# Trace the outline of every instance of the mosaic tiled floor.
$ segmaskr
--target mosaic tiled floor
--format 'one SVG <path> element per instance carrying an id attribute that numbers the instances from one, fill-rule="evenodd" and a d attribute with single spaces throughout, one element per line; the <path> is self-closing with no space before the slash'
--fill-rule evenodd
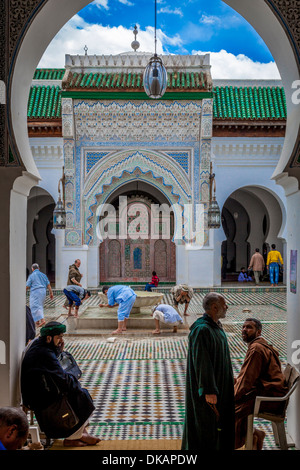
<path id="1" fill-rule="evenodd" d="M 161 337 L 142 336 L 137 337 L 123 336 L 110 343 L 104 336 L 66 336 L 66 347 L 75 357 L 83 372 L 82 383 L 91 392 L 96 408 L 90 423 L 90 431 L 104 440 L 181 439 L 185 409 L 184 408 L 186 359 L 188 340 L 186 335 L 175 337 L 171 332 L 169 336 Z M 241 340 L 241 327 L 245 318 L 255 316 L 263 322 L 263 334 L 279 351 L 280 357 L 284 367 L 286 359 L 286 301 L 284 292 L 226 292 L 225 295 L 229 308 L 227 316 L 223 323 L 228 339 L 232 360 L 234 375 L 238 374 L 247 348 Z M 59 318 L 63 311 L 64 296 L 56 296 L 54 301 L 47 300 L 45 308 L 46 319 Z M 264 448 L 273 450 L 277 448 L 274 442 L 271 424 L 257 419 L 255 425 L 266 432 Z M 202 312 L 202 303 L 203 293 L 196 293 L 189 308 L 190 317 L 187 317 L 190 325 Z M 97 296 L 92 296 L 84 307 L 97 305 L 98 301 Z M 164 302 L 170 303 L 169 294 L 165 294 Z"/>

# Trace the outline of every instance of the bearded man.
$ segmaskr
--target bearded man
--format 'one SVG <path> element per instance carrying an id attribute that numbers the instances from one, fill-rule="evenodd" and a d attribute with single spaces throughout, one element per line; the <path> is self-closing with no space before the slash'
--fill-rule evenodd
<path id="1" fill-rule="evenodd" d="M 261 336 L 262 330 L 262 324 L 258 319 L 252 318 L 245 319 L 242 329 L 242 337 L 244 342 L 248 344 L 248 349 L 242 367 L 234 385 L 235 401 L 235 449 L 241 448 L 244 445 L 247 431 L 247 416 L 253 413 L 256 396 L 282 397 L 288 392 L 281 366 L 278 351 Z M 262 450 L 265 433 L 259 429 L 254 429 L 253 442 L 253 450 Z M 260 411 L 278 412 L 283 403 L 272 403 L 262 403 Z"/>
<path id="2" fill-rule="evenodd" d="M 67 436 L 60 428 L 58 431 L 58 421 L 56 428 L 55 421 L 51 425 L 51 429 L 48 428 L 46 434 L 50 438 L 64 438 L 64 446 L 75 447 L 97 444 L 100 440 L 88 434 L 87 429 L 88 422 L 91 415 L 95 408 L 89 393 L 86 389 L 82 388 L 78 379 L 73 375 L 64 370 L 58 358 L 63 349 L 64 345 L 63 335 L 67 329 L 65 325 L 55 321 L 50 321 L 40 331 L 40 336 L 31 342 L 24 353 L 21 368 L 21 388 L 23 404 L 26 408 L 34 411 L 37 420 L 39 424 L 44 421 L 43 412 L 51 405 L 59 401 L 61 394 L 65 394 L 77 418 L 77 423 L 70 429 L 66 430 Z M 44 430 L 41 424 L 41 430 Z"/>
<path id="3" fill-rule="evenodd" d="M 234 393 L 233 389 L 234 383 L 233 374 L 227 338 L 222 326 L 220 319 L 225 317 L 228 308 L 224 297 L 220 294 L 211 292 L 203 298 L 203 307 L 205 312 L 202 317 L 195 321 L 191 327 L 189 338 L 186 381 L 185 419 L 182 443 L 182 450 L 197 451 L 234 451 Z"/>

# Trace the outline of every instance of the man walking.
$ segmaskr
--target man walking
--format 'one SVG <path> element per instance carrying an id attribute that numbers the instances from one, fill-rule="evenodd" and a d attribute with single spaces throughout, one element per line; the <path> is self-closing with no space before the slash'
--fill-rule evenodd
<path id="1" fill-rule="evenodd" d="M 234 381 L 229 349 L 226 336 L 219 319 L 226 317 L 227 305 L 225 299 L 221 294 L 210 292 L 203 298 L 203 306 L 205 314 L 193 323 L 189 336 L 186 383 L 186 407 L 185 420 L 182 443 L 182 450 L 186 450 L 198 452 L 202 451 L 232 451 L 234 447 Z"/>
<path id="2" fill-rule="evenodd" d="M 27 280 L 26 287 L 26 291 L 30 288 L 30 307 L 33 318 L 37 327 L 41 327 L 45 323 L 44 314 L 44 304 L 47 290 L 48 288 L 51 300 L 53 299 L 53 294 L 49 279 L 46 275 L 41 272 L 38 264 L 34 263 L 32 266 L 32 272 L 29 276 Z"/>
<path id="3" fill-rule="evenodd" d="M 259 279 L 263 272 L 265 265 L 264 259 L 262 255 L 259 252 L 259 248 L 256 248 L 254 253 L 251 258 L 248 270 L 252 269 L 254 274 L 255 282 L 256 285 L 259 285 Z"/>
<path id="4" fill-rule="evenodd" d="M 266 264 L 269 271 L 270 279 L 271 286 L 278 286 L 279 275 L 279 271 L 280 263 L 283 268 L 283 260 L 281 255 L 279 251 L 276 250 L 276 248 L 275 244 L 272 244 L 271 247 L 272 249 L 269 251 Z"/>

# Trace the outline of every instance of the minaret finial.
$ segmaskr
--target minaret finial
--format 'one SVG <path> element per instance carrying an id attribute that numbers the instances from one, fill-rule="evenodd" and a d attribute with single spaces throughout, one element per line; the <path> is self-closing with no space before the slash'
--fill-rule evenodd
<path id="1" fill-rule="evenodd" d="M 133 32 L 133 33 L 135 37 L 134 41 L 131 44 L 131 46 L 134 50 L 135 51 L 140 47 L 140 43 L 136 40 L 136 37 L 138 33 L 137 26 L 135 25 Z"/>

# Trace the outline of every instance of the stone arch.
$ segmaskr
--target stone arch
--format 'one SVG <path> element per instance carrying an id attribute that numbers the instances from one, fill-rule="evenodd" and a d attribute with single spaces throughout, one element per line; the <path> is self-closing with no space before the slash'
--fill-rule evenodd
<path id="1" fill-rule="evenodd" d="M 153 169 L 141 168 L 137 166 L 131 171 L 125 170 L 121 167 L 119 176 L 116 171 L 114 176 L 110 175 L 108 180 L 103 180 L 108 182 L 108 184 L 100 184 L 94 187 L 88 198 L 85 198 L 86 206 L 86 210 L 85 219 L 86 223 L 85 230 L 85 244 L 97 244 L 97 240 L 96 227 L 99 208 L 108 201 L 112 194 L 119 188 L 126 184 L 137 181 L 151 185 L 162 194 L 164 198 L 174 210 L 175 214 L 175 222 L 177 229 L 182 223 L 181 216 L 184 204 L 188 204 L 190 200 L 190 196 L 182 191 L 180 187 L 175 187 L 174 180 L 164 178 L 164 174 L 154 173 Z"/>
<path id="2" fill-rule="evenodd" d="M 263 255 L 264 247 L 275 243 L 286 261 L 286 241 L 285 237 L 286 227 L 286 211 L 284 206 L 277 194 L 270 190 L 260 186 L 253 185 L 241 187 L 232 192 L 224 203 L 222 213 L 222 219 L 223 229 L 226 235 L 226 239 L 222 244 L 222 255 L 227 263 L 227 271 L 230 273 L 238 271 L 241 267 L 249 264 L 250 258 L 257 247 Z"/>
<path id="3" fill-rule="evenodd" d="M 3 268 L 5 283 L 2 288 L 10 293 L 9 300 L 4 301 L 3 311 L 8 312 L 5 317 L 5 324 L 20 326 L 20 320 L 24 307 L 22 299 L 13 294 L 24 285 L 24 274 L 22 270 L 8 269 L 13 266 L 25 265 L 24 253 L 25 249 L 24 237 L 26 205 L 28 189 L 34 185 L 39 176 L 29 145 L 26 122 L 27 98 L 33 74 L 41 56 L 54 36 L 71 17 L 90 2 L 89 0 L 70 0 L 63 2 L 59 0 L 35 0 L 24 7 L 26 14 L 21 13 L 21 19 L 13 18 L 15 27 L 11 32 L 11 43 L 7 47 L 10 53 L 11 61 L 9 65 L 7 85 L 7 106 L 6 115 L 8 122 L 7 127 L 14 154 L 19 154 L 22 165 L 21 171 L 17 170 L 14 175 L 15 184 L 11 184 L 3 201 L 5 208 L 3 219 L 10 225 L 10 236 L 1 249 L 5 259 Z M 245 17 L 262 37 L 271 51 L 279 69 L 287 95 L 288 113 L 287 131 L 283 152 L 273 176 L 276 181 L 284 187 L 291 196 L 296 195 L 299 188 L 299 168 L 296 161 L 299 139 L 300 114 L 297 106 L 292 101 L 292 83 L 299 79 L 299 49 L 298 18 L 290 12 L 290 6 L 280 0 L 223 0 L 229 5 Z M 11 384 L 17 376 L 17 366 L 22 348 L 22 331 L 18 333 L 7 328 L 5 332 L 10 349 L 14 354 L 0 376 L 0 382 L 5 384 L 0 396 L 2 402 L 11 402 L 14 391 Z M 293 301 L 289 296 L 288 301 L 294 313 L 298 309 L 298 294 Z M 295 427 L 299 429 L 299 413 L 295 413 Z M 298 225 L 293 223 L 290 230 L 296 232 Z M 298 9 L 298 2 L 294 0 L 290 3 Z M 26 170 L 21 177 L 22 168 Z M 280 12 L 285 11 L 285 18 Z M 6 252 L 11 256 L 7 259 Z M 4 7 L 9 8 L 7 2 Z M 295 178 L 287 177 L 291 175 Z"/>

